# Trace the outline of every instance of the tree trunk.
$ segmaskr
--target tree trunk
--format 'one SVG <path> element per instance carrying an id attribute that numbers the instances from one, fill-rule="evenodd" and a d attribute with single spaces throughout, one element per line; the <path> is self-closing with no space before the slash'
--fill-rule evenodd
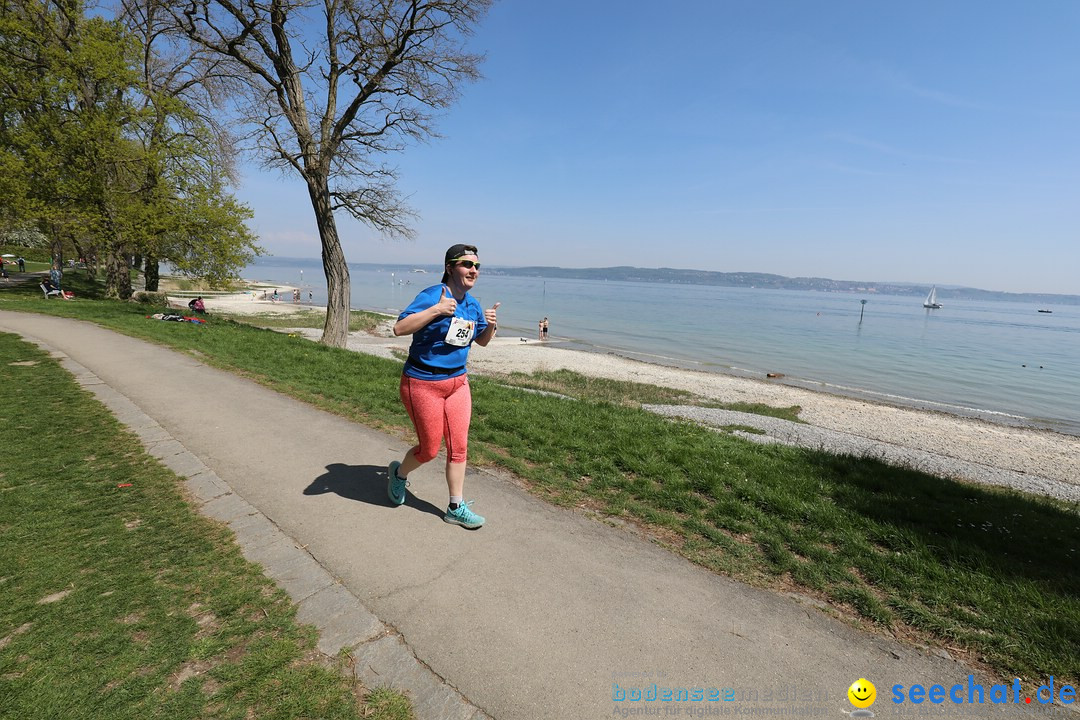
<path id="1" fill-rule="evenodd" d="M 58 229 L 53 234 L 51 252 L 53 263 L 59 263 L 61 270 L 63 269 L 64 258 L 63 255 L 63 240 Z"/>
<path id="2" fill-rule="evenodd" d="M 151 255 L 147 255 L 145 259 L 144 273 L 145 285 L 145 290 L 154 292 L 158 291 L 160 276 L 159 262 L 157 258 Z"/>
<path id="3" fill-rule="evenodd" d="M 71 239 L 75 249 L 76 255 L 80 262 L 84 262 L 84 270 L 88 279 L 93 279 L 96 275 L 96 263 L 91 261 L 92 260 L 76 238 L 72 237 Z"/>
<path id="4" fill-rule="evenodd" d="M 106 239 L 105 278 L 105 297 L 114 299 L 127 300 L 132 296 L 131 274 L 131 260 L 127 254 L 125 245 L 110 208 L 104 200 L 99 200 L 99 206 L 104 223 L 104 231 L 101 236 Z"/>
<path id="5" fill-rule="evenodd" d="M 326 318 L 323 335 L 320 342 L 328 346 L 345 348 L 347 339 L 349 326 L 351 285 L 348 267 L 341 247 L 331 206 L 327 178 L 323 177 L 308 178 L 308 187 L 321 240 L 323 266 L 327 284 L 328 297 Z"/>
<path id="6" fill-rule="evenodd" d="M 127 300 L 132 296 L 132 289 L 130 273 L 130 262 L 121 243 L 114 243 L 108 248 L 106 260 L 106 282 L 105 293 L 106 297 Z"/>

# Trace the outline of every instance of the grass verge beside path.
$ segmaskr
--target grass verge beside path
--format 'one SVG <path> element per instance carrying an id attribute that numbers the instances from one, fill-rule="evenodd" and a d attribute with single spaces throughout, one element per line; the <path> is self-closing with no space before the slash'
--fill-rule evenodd
<path id="1" fill-rule="evenodd" d="M 634 382 L 587 376 L 568 370 L 540 371 L 530 374 L 517 372 L 501 376 L 506 383 L 519 387 L 546 392 L 552 392 L 582 400 L 611 403 L 626 407 L 640 408 L 644 404 L 674 404 L 706 406 L 779 418 L 802 423 L 797 414 L 802 410 L 799 406 L 779 408 L 757 403 L 723 403 L 707 400 L 688 391 Z"/>
<path id="2" fill-rule="evenodd" d="M 638 524 L 672 549 L 705 566 L 759 586 L 802 593 L 826 601 L 840 615 L 907 640 L 940 646 L 1008 677 L 1077 684 L 1080 651 L 1080 507 L 1048 499 L 954 482 L 870 460 L 779 446 L 760 446 L 685 422 L 660 418 L 618 398 L 611 384 L 596 398 L 587 380 L 563 378 L 562 388 L 577 402 L 506 387 L 503 378 L 474 377 L 471 460 L 511 469 L 539 495 L 561 504 L 588 507 L 607 517 Z M 166 344 L 342 415 L 409 437 L 412 430 L 396 396 L 401 363 L 322 346 L 304 340 L 220 320 L 203 327 L 145 320 L 141 308 L 112 302 L 46 303 L 11 295 L 0 300 L 0 308 L 42 310 L 92 320 L 127 333 Z"/>
<path id="3" fill-rule="evenodd" d="M 108 720 L 158 718 L 378 718 L 402 720 L 413 717 L 403 696 L 382 689 L 367 696 L 348 677 L 342 661 L 315 652 L 315 629 L 296 624 L 290 599 L 240 554 L 227 528 L 196 515 L 181 495 L 177 477 L 145 453 L 139 442 L 48 355 L 13 336 L 0 333 L 0 409 L 4 430 L 4 462 L 0 477 L 0 593 L 0 716 L 24 720 L 80 717 Z"/>
<path id="4" fill-rule="evenodd" d="M 244 315 L 239 314 L 215 313 L 215 316 L 222 316 L 237 322 L 265 328 L 323 328 L 325 324 L 325 312 L 317 308 L 305 308 L 300 311 L 287 314 L 275 313 L 264 313 Z M 380 323 L 386 320 L 387 316 L 360 310 L 352 310 L 350 314 L 349 332 L 366 331 L 371 331 Z"/>

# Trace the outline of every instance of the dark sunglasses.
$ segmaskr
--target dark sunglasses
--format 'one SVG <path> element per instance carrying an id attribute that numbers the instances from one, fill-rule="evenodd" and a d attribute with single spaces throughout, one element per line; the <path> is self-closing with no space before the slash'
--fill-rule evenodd
<path id="1" fill-rule="evenodd" d="M 481 268 L 481 263 L 469 260 L 459 260 L 455 263 L 459 266 L 464 267 L 468 269 L 474 268 L 478 270 Z"/>

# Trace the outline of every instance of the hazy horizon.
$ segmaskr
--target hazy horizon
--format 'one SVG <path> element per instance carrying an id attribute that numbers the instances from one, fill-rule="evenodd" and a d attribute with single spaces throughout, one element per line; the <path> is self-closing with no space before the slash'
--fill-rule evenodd
<path id="1" fill-rule="evenodd" d="M 754 270 L 732 270 L 714 271 L 701 268 L 681 267 L 647 267 L 627 265 L 581 266 L 548 266 L 532 264 L 515 264 L 491 263 L 489 267 L 495 269 L 509 268 L 518 269 L 532 267 L 548 267 L 570 270 L 600 270 L 619 267 L 628 267 L 638 270 L 669 270 L 693 272 L 711 272 L 776 275 L 790 279 L 811 278 L 842 282 L 863 283 L 871 285 L 896 285 L 928 288 L 935 285 L 940 289 L 965 289 L 1014 294 L 1060 295 L 1072 297 L 1080 297 L 1080 293 L 1061 293 L 1013 291 L 959 284 L 922 281 L 848 278 L 825 275 L 787 275 Z M 354 261 L 347 258 L 348 265 L 387 266 L 417 268 L 440 268 L 440 262 L 424 262 L 414 263 L 393 261 L 373 262 Z M 276 255 L 266 255 L 256 259 L 256 265 L 260 259 L 270 258 L 283 261 L 305 261 L 321 268 L 321 258 L 313 257 Z"/>

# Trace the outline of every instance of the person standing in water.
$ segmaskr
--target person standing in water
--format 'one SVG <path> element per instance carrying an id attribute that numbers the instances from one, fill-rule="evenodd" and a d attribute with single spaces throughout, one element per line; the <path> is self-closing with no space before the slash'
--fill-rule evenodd
<path id="1" fill-rule="evenodd" d="M 389 463 L 387 493 L 392 504 L 401 506 L 405 501 L 409 473 L 435 458 L 444 439 L 447 447 L 446 479 L 450 499 L 443 521 L 469 529 L 481 528 L 486 518 L 474 513 L 463 499 L 468 437 L 472 406 L 466 364 L 471 344 L 487 346 L 496 333 L 496 312 L 500 302 L 485 311 L 470 293 L 478 280 L 480 265 L 475 245 L 455 244 L 444 255 L 444 273 L 441 283 L 422 290 L 400 315 L 393 329 L 395 336 L 412 335 L 412 342 L 400 382 L 400 397 L 417 432 L 418 444 L 405 453 L 403 460 Z"/>

